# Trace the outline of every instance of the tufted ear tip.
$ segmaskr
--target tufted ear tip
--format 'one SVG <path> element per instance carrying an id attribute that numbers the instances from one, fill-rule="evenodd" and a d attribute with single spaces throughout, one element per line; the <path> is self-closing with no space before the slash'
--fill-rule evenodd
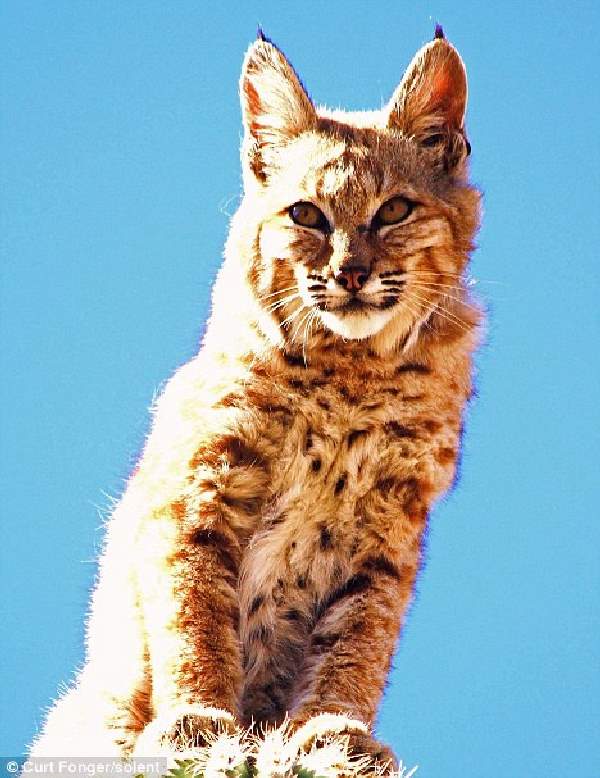
<path id="1" fill-rule="evenodd" d="M 273 39 L 266 34 L 262 26 L 258 25 L 256 33 L 256 38 L 250 46 L 249 51 L 259 49 L 266 50 L 271 48 L 277 51 L 280 55 L 285 56 L 281 50 L 273 40 Z"/>
<path id="2" fill-rule="evenodd" d="M 274 45 L 272 40 L 266 35 L 262 27 L 259 25 L 257 29 L 256 37 L 257 41 L 268 43 L 272 45 Z"/>
<path id="3" fill-rule="evenodd" d="M 438 23 L 436 23 L 434 34 L 434 40 L 437 39 L 445 39 L 444 31 L 442 25 Z"/>

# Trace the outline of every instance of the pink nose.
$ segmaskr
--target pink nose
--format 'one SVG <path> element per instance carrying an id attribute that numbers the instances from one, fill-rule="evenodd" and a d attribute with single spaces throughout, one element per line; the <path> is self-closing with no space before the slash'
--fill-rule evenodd
<path id="1" fill-rule="evenodd" d="M 349 267 L 347 268 L 341 268 L 335 278 L 337 282 L 349 291 L 356 291 L 362 288 L 365 284 L 369 275 L 367 268 L 363 267 Z"/>

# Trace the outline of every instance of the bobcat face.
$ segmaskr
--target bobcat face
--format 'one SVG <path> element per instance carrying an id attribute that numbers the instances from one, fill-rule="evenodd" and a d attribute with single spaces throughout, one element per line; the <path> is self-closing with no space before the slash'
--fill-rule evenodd
<path id="1" fill-rule="evenodd" d="M 450 230 L 430 196 L 386 162 L 386 157 L 377 159 L 378 145 L 375 141 L 372 148 L 347 149 L 325 169 L 318 171 L 314 195 L 310 199 L 310 212 L 317 208 L 322 217 L 316 228 L 299 224 L 295 215 L 299 210 L 301 219 L 307 209 L 303 204 L 290 208 L 290 229 L 294 236 L 290 255 L 303 304 L 318 311 L 319 320 L 329 329 L 347 338 L 365 338 L 374 334 L 393 321 L 403 330 L 418 314 L 421 307 L 419 279 L 441 284 L 444 280 L 428 252 L 444 240 L 451 240 Z M 411 151 L 408 142 L 388 143 L 397 158 Z M 324 184 L 332 168 L 331 180 L 328 193 Z M 436 287 L 427 285 L 430 292 Z M 300 251 L 292 250 L 298 244 Z"/>
<path id="2" fill-rule="evenodd" d="M 463 128 L 466 88 L 463 64 L 453 48 L 437 41 L 414 62 L 388 107 L 377 112 L 347 113 L 315 109 L 287 60 L 271 43 L 259 41 L 248 55 L 240 84 L 246 129 L 243 153 L 247 200 L 252 203 L 252 214 L 242 206 L 243 218 L 256 224 L 254 257 L 248 273 L 253 292 L 264 312 L 273 317 L 287 340 L 302 339 L 305 343 L 322 328 L 348 339 L 367 339 L 383 331 L 397 343 L 458 290 L 478 216 L 478 194 L 465 183 L 465 159 L 469 150 Z"/>
<path id="3" fill-rule="evenodd" d="M 302 155 L 294 147 L 286 149 L 289 164 L 283 164 L 283 173 L 271 180 L 271 202 L 277 195 L 277 210 L 262 221 L 260 246 L 262 267 L 270 272 L 268 305 L 286 300 L 279 308 L 282 321 L 298 312 L 291 325 L 305 317 L 344 337 L 354 339 L 368 338 L 388 325 L 404 331 L 454 284 L 462 269 L 453 246 L 452 209 L 437 195 L 432 153 L 419 150 L 415 142 L 377 129 L 370 130 L 336 126 L 331 120 L 325 124 L 323 134 L 298 140 Z M 286 177 L 299 159 L 317 161 L 306 164 L 295 188 Z M 422 174 L 426 163 L 432 168 L 429 179 Z M 341 140 L 335 136 L 343 129 L 345 138 Z"/>

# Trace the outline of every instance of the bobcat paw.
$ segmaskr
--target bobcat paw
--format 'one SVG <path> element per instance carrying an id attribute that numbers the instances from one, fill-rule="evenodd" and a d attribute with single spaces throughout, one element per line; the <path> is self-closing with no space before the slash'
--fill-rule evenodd
<path id="1" fill-rule="evenodd" d="M 327 736 L 342 734 L 353 732 L 368 734 L 368 726 L 361 721 L 342 714 L 330 713 L 322 713 L 311 717 L 303 723 L 292 721 L 292 725 L 296 730 L 289 741 L 297 750 L 309 748 L 315 740 L 321 739 Z"/>
<path id="2" fill-rule="evenodd" d="M 352 757 L 368 756 L 380 766 L 385 767 L 385 771 L 384 775 L 398 769 L 398 762 L 392 750 L 386 745 L 378 741 L 369 734 L 354 732 L 349 734 L 349 739 L 348 752 Z"/>
<path id="3" fill-rule="evenodd" d="M 351 758 L 367 757 L 384 770 L 381 775 L 389 774 L 399 766 L 397 760 L 390 748 L 376 740 L 370 733 L 368 727 L 362 721 L 339 714 L 331 714 L 327 713 L 314 716 L 301 725 L 290 739 L 290 745 L 296 753 L 306 752 L 315 748 L 321 749 L 326 748 L 333 741 L 339 741 L 347 740 L 347 755 Z"/>
<path id="4" fill-rule="evenodd" d="M 222 733 L 235 733 L 236 723 L 233 715 L 225 710 L 200 705 L 183 707 L 176 710 L 163 713 L 148 724 L 138 738 L 134 751 L 135 757 L 151 757 L 175 753 L 184 753 L 209 746 Z"/>

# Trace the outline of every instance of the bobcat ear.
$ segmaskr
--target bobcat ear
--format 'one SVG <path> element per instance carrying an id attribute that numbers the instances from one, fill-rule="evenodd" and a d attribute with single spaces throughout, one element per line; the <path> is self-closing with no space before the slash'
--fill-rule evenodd
<path id="1" fill-rule="evenodd" d="M 467 82 L 466 71 L 461 57 L 451 44 L 444 38 L 442 28 L 437 26 L 434 40 L 418 52 L 409 66 L 401 83 L 395 92 L 389 104 L 387 126 L 398 129 L 424 146 L 437 148 L 444 153 L 446 166 L 455 164 L 471 152 L 464 133 L 464 121 L 467 99 Z"/>
<path id="2" fill-rule="evenodd" d="M 243 152 L 252 172 L 261 180 L 265 180 L 269 169 L 275 161 L 277 148 L 302 132 L 316 126 L 316 113 L 314 107 L 294 69 L 279 49 L 259 29 L 258 38 L 246 53 L 240 80 L 240 92 L 245 133 Z"/>

